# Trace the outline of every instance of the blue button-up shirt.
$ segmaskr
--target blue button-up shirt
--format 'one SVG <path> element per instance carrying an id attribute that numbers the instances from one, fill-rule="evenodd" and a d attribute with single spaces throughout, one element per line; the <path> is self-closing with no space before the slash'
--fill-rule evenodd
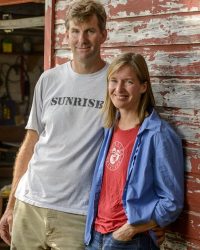
<path id="1" fill-rule="evenodd" d="M 145 119 L 140 128 L 133 148 L 129 163 L 127 177 L 122 199 L 123 199 L 123 205 L 127 218 L 129 224 L 138 224 L 145 223 L 151 220 L 155 220 L 157 224 L 163 227 L 176 220 L 183 207 L 184 191 L 184 174 L 183 153 L 181 141 L 180 139 L 170 125 L 159 117 L 154 109 L 151 114 Z M 113 128 L 105 130 L 105 136 L 98 157 L 94 174 L 90 197 L 85 234 L 85 243 L 89 244 L 94 221 L 96 217 L 102 182 L 103 174 L 104 164 L 108 151 L 113 132 Z"/>

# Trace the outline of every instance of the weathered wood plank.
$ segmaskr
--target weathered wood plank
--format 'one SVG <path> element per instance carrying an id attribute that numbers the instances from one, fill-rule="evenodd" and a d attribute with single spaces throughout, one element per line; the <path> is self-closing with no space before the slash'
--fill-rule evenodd
<path id="1" fill-rule="evenodd" d="M 193 239 L 184 237 L 180 235 L 177 233 L 172 233 L 168 232 L 167 234 L 166 232 L 166 238 L 162 246 L 161 245 L 161 250 L 199 250 L 200 248 L 200 241 L 198 240 Z"/>
<path id="2" fill-rule="evenodd" d="M 200 174 L 200 146 L 199 149 L 189 148 L 184 148 L 185 154 L 185 160 L 186 162 L 185 167 L 185 171 L 190 172 L 196 174 Z"/>
<path id="3" fill-rule="evenodd" d="M 140 17 L 128 19 L 118 20 L 111 20 L 108 24 L 108 37 L 106 45 L 111 46 L 117 47 L 121 45 L 126 46 L 152 45 L 169 44 L 198 43 L 200 39 L 199 28 L 200 30 L 200 12 L 199 14 L 191 15 L 187 14 L 183 15 L 174 15 L 159 17 L 155 17 L 150 16 L 142 18 Z"/>
<path id="4" fill-rule="evenodd" d="M 111 0 L 109 5 L 108 7 L 109 11 L 108 13 L 113 19 L 125 17 L 145 16 L 152 15 L 173 14 L 173 13 L 192 12 L 200 11 L 200 2 L 197 0 L 186 1 L 180 0 L 173 1 L 165 0 L 162 1 L 158 0 L 147 1 L 145 0 L 125 0 L 127 1 L 121 0 Z"/>
<path id="5" fill-rule="evenodd" d="M 72 0 L 68 0 L 60 1 L 60 0 L 56 2 L 55 9 L 55 22 L 56 24 L 65 22 L 66 17 L 66 13 L 71 1 Z"/>
<path id="6" fill-rule="evenodd" d="M 169 229 L 174 232 L 178 232 L 180 234 L 185 238 L 189 238 L 199 240 L 200 238 L 200 212 L 198 211 L 191 211 L 193 210 L 188 211 L 184 210 L 179 217 L 176 222 L 170 225 Z"/>
<path id="7" fill-rule="evenodd" d="M 186 108 L 181 109 L 177 108 L 171 108 L 165 107 L 161 106 L 163 107 L 157 107 L 157 108 L 160 113 L 164 113 L 169 116 L 171 117 L 176 116 L 184 116 L 189 118 L 190 119 L 196 119 L 198 122 L 200 115 L 200 111 L 197 106 L 197 109 L 184 109 Z M 188 79 L 188 84 L 190 83 L 190 79 Z"/>
<path id="8" fill-rule="evenodd" d="M 200 113 L 199 109 L 200 107 L 199 103 L 200 87 L 200 81 L 199 77 L 183 77 L 173 78 L 175 77 L 161 78 L 151 77 L 152 86 L 154 93 L 156 101 L 156 105 L 160 107 L 165 107 L 161 112 L 166 114 L 168 118 L 173 119 L 173 117 L 184 117 L 185 122 L 187 123 L 187 120 L 191 122 L 195 125 L 199 126 L 200 120 Z M 172 109 L 168 110 L 166 108 L 174 108 Z"/>
<path id="9" fill-rule="evenodd" d="M 64 49 L 68 48 L 68 45 L 66 37 L 66 30 L 65 23 L 63 23 L 59 25 L 56 25 L 55 30 L 55 48 Z"/>
<path id="10" fill-rule="evenodd" d="M 149 1 L 143 0 L 125 0 L 127 1 L 121 0 L 101 0 L 100 2 L 104 5 L 109 18 L 112 19 L 141 16 L 158 15 L 178 13 L 185 13 L 196 12 L 200 11 L 200 5 L 199 0 L 184 1 L 182 0 L 171 1 L 167 0 L 162 1 L 158 0 L 153 0 Z M 72 0 L 62 0 L 57 1 L 56 8 L 56 20 L 65 20 L 66 11 L 68 7 Z"/>
<path id="11" fill-rule="evenodd" d="M 63 63 L 67 62 L 67 61 L 72 59 L 72 54 L 70 49 L 60 50 L 61 49 L 56 49 L 55 52 L 54 61 L 55 59 L 55 65 L 63 64 Z"/>
<path id="12" fill-rule="evenodd" d="M 107 25 L 108 31 L 108 37 L 105 46 L 109 47 L 130 46 L 137 46 L 158 45 L 181 44 L 192 44 L 199 43 L 200 39 L 200 13 L 193 15 L 183 14 L 158 17 L 154 16 L 154 17 L 149 16 L 145 17 L 137 17 L 129 19 L 112 20 L 108 21 Z M 63 48 L 67 45 L 67 41 L 65 39 L 65 35 L 66 31 L 64 21 L 63 19 L 58 19 L 56 27 L 56 47 Z"/>
<path id="13" fill-rule="evenodd" d="M 199 104 L 200 86 L 200 85 L 194 84 L 188 85 L 184 85 L 181 83 L 177 83 L 169 82 L 169 84 L 159 84 L 155 83 L 152 85 L 156 100 L 156 104 L 159 106 L 171 107 L 178 108 L 185 108 L 198 109 Z"/>
<path id="14" fill-rule="evenodd" d="M 108 48 L 102 48 L 102 54 L 106 61 L 111 62 L 114 57 L 124 52 L 133 51 L 131 52 L 139 53 L 143 54 L 147 61 L 150 73 L 152 77 L 157 76 L 167 76 L 171 77 L 182 76 L 189 76 L 193 77 L 196 76 L 200 76 L 200 45 L 181 45 L 179 46 L 159 46 L 153 47 L 149 46 L 141 47 L 132 47 Z M 66 62 L 67 58 L 71 58 L 71 53 L 68 48 L 64 49 L 60 49 L 56 48 L 55 56 L 58 58 L 55 58 L 56 62 Z"/>
<path id="15" fill-rule="evenodd" d="M 130 47 L 110 48 L 102 48 L 102 53 L 105 59 L 109 62 L 117 55 L 121 54 L 121 53 L 130 51 L 143 54 L 148 64 L 149 69 L 151 76 L 168 76 L 172 77 L 179 76 L 190 76 L 192 77 L 196 75 L 200 76 L 200 59 L 199 61 L 200 53 L 200 45 L 194 45 L 188 44 L 190 45 L 170 46 L 156 46 L 150 47 L 152 46 L 138 47 Z"/>
<path id="16" fill-rule="evenodd" d="M 199 219 L 199 235 L 200 233 L 200 171 L 199 169 L 199 174 L 194 174 L 192 173 L 185 175 L 185 208 L 194 212 L 198 212 Z M 199 162 L 198 163 L 199 165 Z M 200 237 L 199 238 L 200 240 Z"/>

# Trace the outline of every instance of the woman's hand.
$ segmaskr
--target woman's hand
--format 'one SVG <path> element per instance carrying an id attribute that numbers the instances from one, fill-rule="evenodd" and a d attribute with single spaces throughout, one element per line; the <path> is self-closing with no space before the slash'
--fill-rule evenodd
<path id="1" fill-rule="evenodd" d="M 134 226 L 131 225 L 127 223 L 125 224 L 121 227 L 115 231 L 114 231 L 112 235 L 114 239 L 121 241 L 127 241 L 131 240 L 134 236 L 135 234 L 135 230 Z"/>
<path id="2" fill-rule="evenodd" d="M 122 241 L 128 241 L 132 239 L 136 234 L 145 232 L 149 230 L 157 227 L 157 225 L 155 221 L 152 220 L 144 224 L 133 225 L 126 223 L 121 227 L 112 233 L 114 239 Z"/>

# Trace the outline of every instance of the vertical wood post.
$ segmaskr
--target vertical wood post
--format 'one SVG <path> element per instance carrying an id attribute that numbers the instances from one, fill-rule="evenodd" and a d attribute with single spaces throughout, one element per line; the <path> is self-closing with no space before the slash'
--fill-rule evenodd
<path id="1" fill-rule="evenodd" d="M 54 51 L 55 31 L 54 27 L 55 23 L 55 0 L 46 0 L 45 5 L 45 28 L 44 51 L 44 70 L 54 67 Z"/>

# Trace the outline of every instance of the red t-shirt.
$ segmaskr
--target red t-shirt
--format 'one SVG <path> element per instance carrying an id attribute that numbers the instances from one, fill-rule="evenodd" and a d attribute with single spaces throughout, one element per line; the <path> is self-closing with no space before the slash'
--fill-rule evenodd
<path id="1" fill-rule="evenodd" d="M 103 234 L 114 231 L 120 227 L 127 222 L 127 217 L 126 217 L 122 202 L 122 197 L 127 175 L 127 171 L 130 158 L 133 147 L 139 128 L 139 127 L 126 130 L 122 130 L 118 128 L 114 131 L 109 149 L 104 166 L 104 171 L 102 185 L 98 207 L 98 211 L 97 216 L 95 220 L 95 230 Z"/>

